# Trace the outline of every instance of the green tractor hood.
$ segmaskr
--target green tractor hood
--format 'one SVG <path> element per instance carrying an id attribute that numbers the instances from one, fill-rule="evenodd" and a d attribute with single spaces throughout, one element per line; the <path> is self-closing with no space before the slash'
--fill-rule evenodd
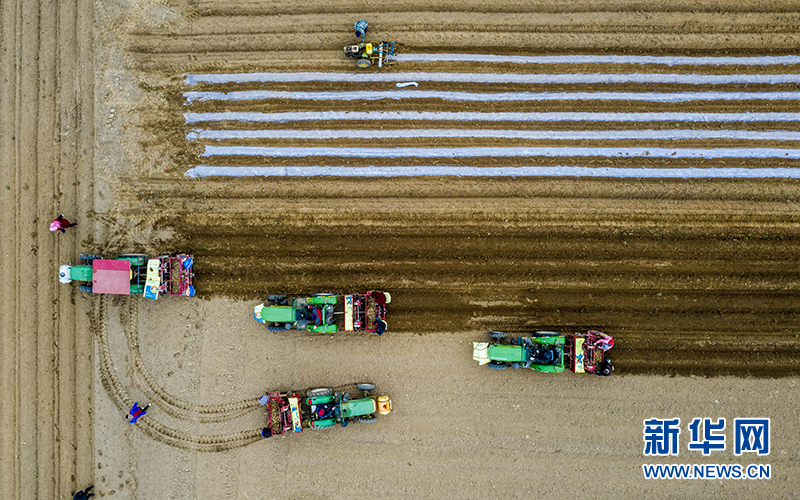
<path id="1" fill-rule="evenodd" d="M 295 316 L 293 307 L 289 306 L 262 306 L 259 312 L 256 309 L 256 318 L 260 318 L 261 322 L 292 323 L 295 321 Z"/>
<path id="2" fill-rule="evenodd" d="M 491 345 L 488 349 L 488 355 L 489 359 L 494 361 L 515 362 L 525 362 L 526 350 L 521 346 L 501 344 L 503 345 Z"/>
<path id="3" fill-rule="evenodd" d="M 91 265 L 76 265 L 70 267 L 70 277 L 73 281 L 77 281 L 92 282 L 93 270 Z"/>
<path id="4" fill-rule="evenodd" d="M 370 415 L 374 414 L 377 410 L 377 406 L 375 400 L 372 398 L 363 398 L 340 403 L 341 417 L 343 418 Z"/>

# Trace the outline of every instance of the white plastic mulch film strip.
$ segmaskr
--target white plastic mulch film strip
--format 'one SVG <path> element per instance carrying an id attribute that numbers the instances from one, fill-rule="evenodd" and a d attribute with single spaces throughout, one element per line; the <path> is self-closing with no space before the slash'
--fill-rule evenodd
<path id="1" fill-rule="evenodd" d="M 800 179 L 800 168 L 620 168 L 598 167 L 558 166 L 486 167 L 436 166 L 395 166 L 391 167 L 377 166 L 354 167 L 346 166 L 214 166 L 198 165 L 188 170 L 184 176 L 188 178 L 213 177 L 217 176 L 236 177 L 314 177 L 323 176 L 346 177 L 396 177 L 441 176 L 478 177 L 490 176 L 505 177 L 604 177 L 627 178 L 680 178 L 684 179 L 703 178 L 785 178 Z"/>
<path id="2" fill-rule="evenodd" d="M 750 177 L 757 178 L 800 178 L 800 113 L 795 112 L 800 100 L 800 56 L 730 57 L 615 56 L 513 56 L 470 54 L 404 54 L 396 61 L 427 69 L 426 63 L 460 62 L 464 72 L 400 71 L 261 73 L 184 75 L 186 139 L 202 146 L 198 155 L 210 164 L 196 165 L 186 173 L 187 177 L 224 176 L 546 176 L 692 178 Z M 582 65 L 608 65 L 570 73 L 547 72 L 547 65 L 568 63 L 579 69 Z M 503 63 L 505 73 L 470 72 L 470 63 Z M 589 158 L 607 158 L 611 166 L 595 167 Z M 559 158 L 564 165 L 539 164 L 547 158 Z M 284 166 L 293 157 L 311 165 Z M 519 65 L 520 72 L 508 73 L 509 64 Z M 539 73 L 529 73 L 532 64 Z"/>

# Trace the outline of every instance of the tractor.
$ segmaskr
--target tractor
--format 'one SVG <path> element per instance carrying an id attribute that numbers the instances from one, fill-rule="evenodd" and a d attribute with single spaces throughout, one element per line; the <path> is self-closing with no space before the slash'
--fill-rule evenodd
<path id="1" fill-rule="evenodd" d="M 334 333 L 341 330 L 348 332 L 366 331 L 382 335 L 386 329 L 386 306 L 391 300 L 391 296 L 388 292 L 378 291 L 370 291 L 364 294 L 348 294 L 341 296 L 327 293 L 317 294 L 307 297 L 289 299 L 284 295 L 270 295 L 265 303 L 254 306 L 254 319 L 267 325 L 269 331 L 278 332 L 294 328 L 316 333 Z"/>
<path id="2" fill-rule="evenodd" d="M 348 392 L 337 392 L 329 388 L 321 388 L 310 390 L 306 393 L 306 397 L 300 397 L 300 391 L 279 392 L 267 392 L 258 402 L 266 407 L 267 425 L 272 436 L 284 434 L 289 431 L 297 433 L 302 432 L 305 427 L 319 430 L 330 429 L 338 423 L 345 428 L 350 422 L 374 423 L 379 415 L 388 415 L 392 410 L 392 403 L 387 395 L 374 396 L 370 394 L 376 387 L 370 383 L 356 384 L 362 394 L 362 398 L 352 399 Z"/>
<path id="3" fill-rule="evenodd" d="M 356 59 L 356 66 L 360 68 L 367 68 L 375 64 L 380 68 L 387 65 L 396 63 L 390 58 L 395 54 L 394 50 L 395 42 L 366 42 L 366 35 L 368 24 L 366 20 L 362 19 L 354 23 L 355 35 L 361 39 L 359 43 L 345 46 L 343 50 L 346 57 L 352 58 Z"/>
<path id="4" fill-rule="evenodd" d="M 488 365 L 490 369 L 503 370 L 509 368 L 528 368 L 538 372 L 557 373 L 564 372 L 568 367 L 575 373 L 593 373 L 604 376 L 613 374 L 613 368 L 606 354 L 613 345 L 613 338 L 600 332 L 590 331 L 585 334 L 562 334 L 557 332 L 539 331 L 527 336 L 519 336 L 510 340 L 506 332 L 494 331 L 489 333 L 492 342 L 473 342 L 473 359 L 481 365 Z"/>
<path id="5" fill-rule="evenodd" d="M 146 254 L 124 254 L 115 259 L 105 259 L 100 255 L 82 254 L 78 257 L 84 263 L 79 265 L 66 264 L 59 267 L 59 281 L 66 284 L 73 281 L 84 282 L 79 285 L 79 290 L 95 294 L 140 295 L 156 300 L 159 294 L 191 296 L 195 295 L 194 283 L 193 256 L 186 254 L 179 254 L 175 256 L 166 255 L 150 259 Z"/>

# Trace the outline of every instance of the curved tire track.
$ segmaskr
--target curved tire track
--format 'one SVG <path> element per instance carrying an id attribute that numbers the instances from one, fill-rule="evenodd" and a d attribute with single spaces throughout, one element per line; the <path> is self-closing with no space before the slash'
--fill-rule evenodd
<path id="1" fill-rule="evenodd" d="M 256 397 L 236 402 L 211 405 L 200 405 L 185 402 L 164 390 L 156 381 L 144 364 L 139 347 L 137 318 L 138 314 L 138 300 L 129 300 L 124 308 L 120 310 L 122 324 L 128 342 L 129 352 L 133 361 L 137 378 L 141 380 L 140 388 L 150 396 L 154 396 L 164 404 L 158 405 L 169 414 L 177 418 L 193 420 L 203 423 L 210 422 L 219 422 L 234 419 L 259 407 Z M 189 412 L 200 413 L 199 417 L 176 411 L 169 406 Z"/>
<path id="2" fill-rule="evenodd" d="M 149 417 L 138 422 L 140 430 L 153 439 L 175 447 L 200 451 L 221 451 L 241 447 L 261 439 L 261 428 L 232 433 L 213 435 L 198 435 L 171 428 Z M 133 400 L 114 372 L 107 335 L 107 325 L 108 301 L 106 296 L 100 296 L 94 301 L 90 324 L 97 337 L 100 361 L 100 367 L 102 383 L 112 400 L 120 411 L 125 412 L 132 406 Z"/>

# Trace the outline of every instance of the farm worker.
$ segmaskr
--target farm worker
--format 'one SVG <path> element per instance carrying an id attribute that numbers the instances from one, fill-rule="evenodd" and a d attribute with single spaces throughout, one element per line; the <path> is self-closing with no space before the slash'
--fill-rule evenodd
<path id="1" fill-rule="evenodd" d="M 613 347 L 613 338 L 608 335 L 604 334 L 598 338 L 591 344 L 586 347 L 593 348 L 597 348 L 606 351 Z"/>
<path id="2" fill-rule="evenodd" d="M 138 402 L 135 402 L 128 415 L 126 415 L 126 419 L 131 423 L 135 423 L 138 419 L 140 417 L 146 414 L 147 411 L 151 405 L 149 403 L 144 407 L 138 407 Z"/>
<path id="3" fill-rule="evenodd" d="M 96 495 L 93 493 L 89 493 L 89 491 L 93 488 L 94 484 L 84 489 L 79 491 L 74 495 L 73 500 L 86 500 Z"/>
<path id="4" fill-rule="evenodd" d="M 71 223 L 61 214 L 51 223 L 49 228 L 51 232 L 60 231 L 65 234 L 65 229 L 71 227 L 76 227 L 78 223 Z"/>
<path id="5" fill-rule="evenodd" d="M 381 335 L 385 332 L 387 326 L 386 322 L 380 319 L 381 318 L 376 318 L 373 322 L 374 330 L 376 334 Z"/>
<path id="6" fill-rule="evenodd" d="M 335 408 L 335 404 L 331 404 L 327 406 L 321 405 L 316 409 L 317 419 L 325 419 L 330 417 L 333 415 Z"/>
<path id="7" fill-rule="evenodd" d="M 362 42 L 367 30 L 368 24 L 366 20 L 362 19 L 354 23 L 355 36 L 362 39 Z"/>

